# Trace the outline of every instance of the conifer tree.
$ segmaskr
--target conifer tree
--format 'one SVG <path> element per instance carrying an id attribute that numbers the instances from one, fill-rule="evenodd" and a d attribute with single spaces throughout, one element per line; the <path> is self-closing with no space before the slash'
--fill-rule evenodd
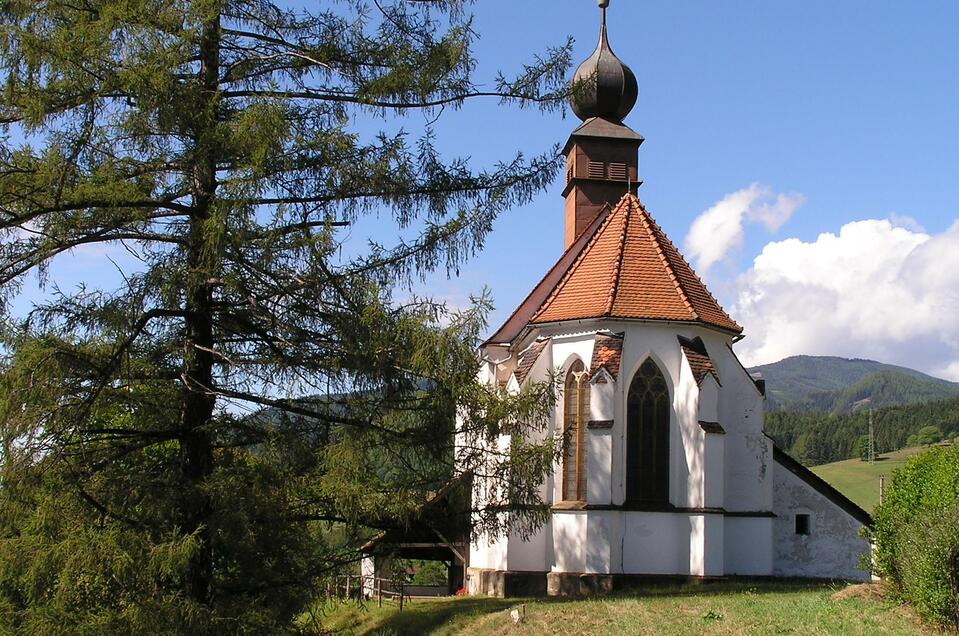
<path id="1" fill-rule="evenodd" d="M 518 72 L 481 85 L 475 77 L 475 36 L 465 0 L 343 0 L 285 6 L 268 0 L 9 0 L 3 3 L 0 180 L 0 273 L 6 354 L 1 402 L 3 457 L 0 493 L 0 626 L 29 633 L 277 633 L 292 629 L 320 580 L 355 559 L 355 541 L 371 530 L 405 524 L 430 492 L 461 472 L 495 477 L 486 507 L 472 512 L 477 527 L 495 532 L 543 519 L 537 490 L 554 458 L 553 442 L 534 443 L 552 400 L 552 387 L 537 385 L 513 396 L 475 382 L 475 348 L 489 304 L 485 296 L 459 314 L 409 294 L 409 284 L 428 275 L 453 273 L 479 249 L 497 214 L 530 200 L 558 171 L 557 148 L 484 167 L 439 153 L 431 122 L 415 137 L 393 125 L 410 113 L 424 113 L 429 122 L 452 115 L 468 100 L 485 99 L 516 107 L 561 108 L 570 43 L 548 51 Z M 69 251 L 91 245 L 122 246 L 137 258 L 115 289 L 58 290 L 52 280 L 50 301 L 23 319 L 9 310 L 25 278 L 47 279 L 51 262 Z M 353 226 L 374 215 L 394 226 L 394 243 L 370 242 L 362 251 L 346 240 Z M 511 448 L 496 455 L 484 451 L 503 433 L 513 433 Z"/>

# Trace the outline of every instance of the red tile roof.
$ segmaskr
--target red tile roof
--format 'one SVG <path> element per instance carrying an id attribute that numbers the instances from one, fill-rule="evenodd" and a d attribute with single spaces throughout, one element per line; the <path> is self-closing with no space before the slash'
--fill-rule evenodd
<path id="1" fill-rule="evenodd" d="M 536 361 L 539 357 L 549 342 L 549 338 L 535 341 L 535 342 L 521 354 L 517 368 L 514 372 L 515 377 L 520 385 L 524 382 Z"/>
<path id="2" fill-rule="evenodd" d="M 537 284 L 521 304 L 517 307 L 506 321 L 484 344 L 509 344 L 518 336 L 529 323 L 534 314 L 548 297 L 600 226 L 607 217 L 611 209 L 607 206 L 598 214 L 596 218 L 566 251 Z"/>
<path id="3" fill-rule="evenodd" d="M 739 334 L 743 330 L 721 307 L 679 252 L 633 194 L 627 194 L 603 220 L 593 232 L 546 299 L 528 321 L 533 324 L 606 317 L 628 319 L 666 320 L 700 323 Z"/>
<path id="4" fill-rule="evenodd" d="M 697 384 L 701 385 L 707 374 L 712 374 L 717 383 L 721 385 L 718 373 L 713 362 L 709 356 L 704 344 L 701 338 L 697 337 L 691 340 L 679 336 L 679 342 L 686 358 L 690 366 Z"/>
<path id="5" fill-rule="evenodd" d="M 605 367 L 607 371 L 614 380 L 617 379 L 620 369 L 623 341 L 623 337 L 618 335 L 597 334 L 595 338 L 591 366 L 591 377 L 595 377 L 596 374 L 600 369 Z"/>

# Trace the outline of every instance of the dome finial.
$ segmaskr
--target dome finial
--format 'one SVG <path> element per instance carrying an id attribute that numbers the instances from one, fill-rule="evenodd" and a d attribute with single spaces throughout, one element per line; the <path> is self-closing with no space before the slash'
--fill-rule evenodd
<path id="1" fill-rule="evenodd" d="M 635 76 L 629 68 L 613 54 L 607 39 L 606 16 L 609 0 L 597 0 L 602 19 L 599 42 L 595 51 L 577 70 L 572 81 L 573 91 L 570 97 L 571 106 L 575 114 L 584 121 L 593 117 L 599 117 L 620 123 L 631 111 L 638 97 L 638 86 Z"/>

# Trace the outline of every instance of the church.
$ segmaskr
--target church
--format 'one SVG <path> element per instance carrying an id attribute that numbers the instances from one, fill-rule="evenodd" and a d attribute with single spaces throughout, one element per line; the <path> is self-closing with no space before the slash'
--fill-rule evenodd
<path id="1" fill-rule="evenodd" d="M 532 536 L 472 537 L 465 584 L 467 592 L 507 596 L 533 594 L 563 595 L 605 591 L 642 577 L 707 578 L 737 576 L 868 580 L 863 561 L 870 548 L 862 530 L 872 523 L 867 513 L 776 447 L 763 430 L 764 382 L 744 369 L 733 349 L 744 330 L 720 305 L 639 200 L 638 153 L 644 138 L 624 123 L 638 97 L 635 74 L 610 50 L 606 26 L 607 0 L 598 0 L 603 18 L 597 50 L 578 68 L 572 83 L 572 110 L 581 121 L 565 145 L 564 251 L 505 323 L 481 346 L 480 380 L 516 391 L 525 383 L 544 381 L 555 371 L 563 381 L 562 391 L 548 433 L 564 440 L 562 456 L 540 494 L 551 506 L 551 519 Z M 473 498 L 481 497 L 482 484 L 476 483 Z"/>

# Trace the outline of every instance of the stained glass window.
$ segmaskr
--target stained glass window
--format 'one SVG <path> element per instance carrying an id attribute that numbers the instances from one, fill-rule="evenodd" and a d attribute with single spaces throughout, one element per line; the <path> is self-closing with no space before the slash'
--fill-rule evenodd
<path id="1" fill-rule="evenodd" d="M 566 501 L 586 501 L 587 454 L 586 449 L 586 426 L 589 416 L 590 385 L 587 372 L 582 361 L 576 360 L 571 366 L 565 380 L 564 387 L 564 430 L 562 499 Z"/>
<path id="2" fill-rule="evenodd" d="M 627 401 L 626 460 L 626 488 L 627 502 L 664 503 L 668 502 L 669 430 L 670 412 L 669 393 L 665 377 L 653 359 L 647 359 L 636 373 L 630 385 Z"/>

